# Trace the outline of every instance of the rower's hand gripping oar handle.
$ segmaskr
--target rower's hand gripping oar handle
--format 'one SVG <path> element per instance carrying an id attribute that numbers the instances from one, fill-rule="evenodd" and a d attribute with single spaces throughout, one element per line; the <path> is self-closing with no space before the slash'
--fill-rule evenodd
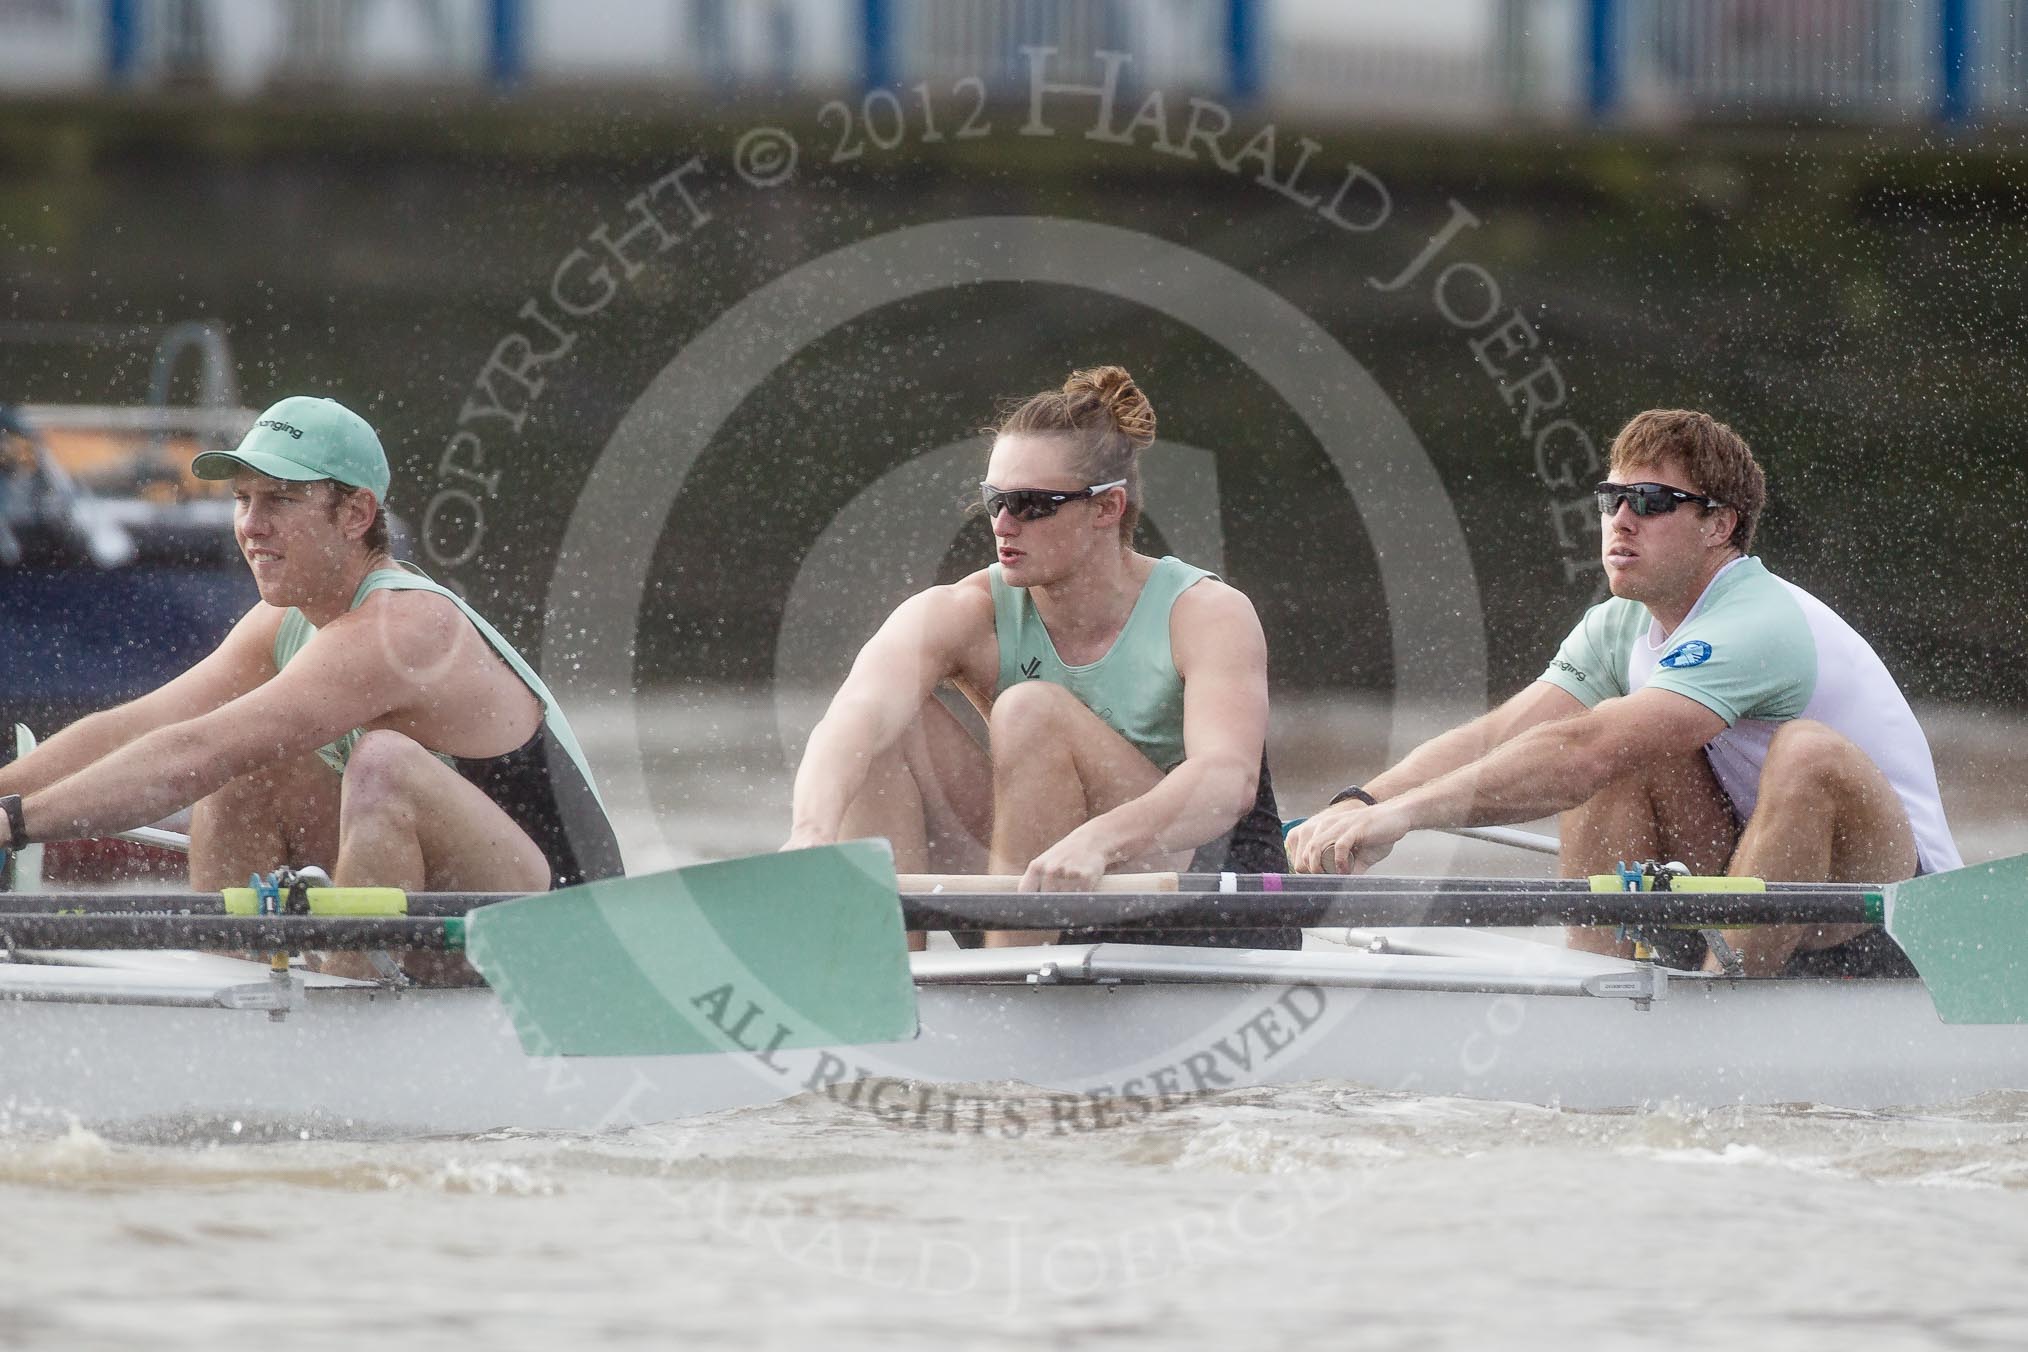
<path id="1" fill-rule="evenodd" d="M 187 854 L 190 848 L 190 838 L 184 833 L 153 826 L 144 826 L 114 833 L 109 837 Z M 15 723 L 14 728 L 16 743 L 16 760 L 26 755 L 38 745 L 34 734 L 25 724 Z"/>

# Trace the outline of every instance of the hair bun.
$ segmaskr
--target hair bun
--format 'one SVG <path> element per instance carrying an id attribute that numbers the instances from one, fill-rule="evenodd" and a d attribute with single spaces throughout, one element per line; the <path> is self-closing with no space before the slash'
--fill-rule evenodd
<path id="1" fill-rule="evenodd" d="M 1145 449 L 1154 441 L 1156 426 L 1155 413 L 1151 404 L 1125 369 L 1118 366 L 1103 366 L 1075 371 L 1066 380 L 1063 389 L 1065 395 L 1075 401 L 1088 397 L 1094 399 L 1105 411 L 1115 427 L 1129 442 L 1136 453 Z"/>

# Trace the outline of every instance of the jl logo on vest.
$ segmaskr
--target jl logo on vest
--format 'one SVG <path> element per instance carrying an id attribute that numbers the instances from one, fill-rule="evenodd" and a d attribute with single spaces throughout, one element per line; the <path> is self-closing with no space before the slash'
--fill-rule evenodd
<path id="1" fill-rule="evenodd" d="M 1712 656 L 1713 650 L 1709 643 L 1699 640 L 1690 640 L 1679 645 L 1659 660 L 1661 666 L 1674 669 L 1693 667 L 1704 663 Z"/>
<path id="2" fill-rule="evenodd" d="M 1039 673 L 1041 666 L 1039 657 L 1034 657 L 1020 666 L 1024 678 L 1031 679 L 1036 677 Z"/>

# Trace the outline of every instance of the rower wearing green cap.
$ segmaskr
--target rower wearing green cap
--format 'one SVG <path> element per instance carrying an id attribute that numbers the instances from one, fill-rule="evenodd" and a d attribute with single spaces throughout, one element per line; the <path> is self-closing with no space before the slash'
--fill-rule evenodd
<path id="1" fill-rule="evenodd" d="M 339 884 L 397 886 L 412 890 L 535 891 L 622 873 L 618 845 L 579 744 L 550 690 L 506 640 L 461 598 L 392 556 L 384 502 L 390 480 L 387 456 L 370 424 L 327 397 L 292 396 L 267 408 L 234 451 L 199 454 L 193 473 L 233 483 L 236 538 L 262 597 L 214 652 L 146 697 L 79 720 L 0 773 L 0 799 L 16 842 L 97 836 L 150 823 L 192 804 L 190 876 L 193 889 L 213 890 L 286 865 L 325 867 Z"/>

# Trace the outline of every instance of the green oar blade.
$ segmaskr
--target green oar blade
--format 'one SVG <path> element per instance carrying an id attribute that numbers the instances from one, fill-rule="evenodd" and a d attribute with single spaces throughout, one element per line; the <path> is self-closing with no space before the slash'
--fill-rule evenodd
<path id="1" fill-rule="evenodd" d="M 1891 886 L 1887 891 L 1886 927 L 1914 963 L 1944 1023 L 1993 1024 L 2028 1022 L 2028 854 L 1921 877 Z"/>
<path id="2" fill-rule="evenodd" d="M 658 874 L 599 882 L 479 908 L 470 915 L 465 951 L 508 1007 L 525 1050 L 536 1055 L 629 1055 L 742 1053 L 903 1040 L 917 1033 L 916 1004 L 891 853 L 882 840 L 853 843 L 700 865 Z"/>

